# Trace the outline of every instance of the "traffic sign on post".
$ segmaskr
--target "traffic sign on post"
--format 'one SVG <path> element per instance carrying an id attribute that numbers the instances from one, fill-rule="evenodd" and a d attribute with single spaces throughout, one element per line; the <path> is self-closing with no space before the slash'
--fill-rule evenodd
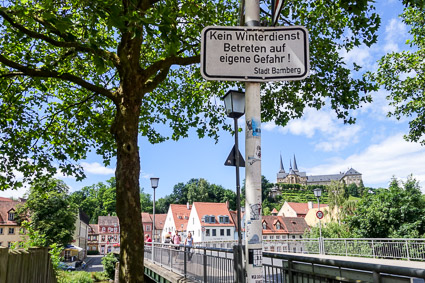
<path id="1" fill-rule="evenodd" d="M 208 80 L 238 81 L 255 82 L 267 81 L 300 80 L 306 78 L 309 74 L 309 56 L 308 31 L 303 26 L 275 27 L 218 27 L 210 26 L 203 29 L 202 33 L 201 52 L 201 73 L 204 78 Z"/>
<path id="2" fill-rule="evenodd" d="M 319 209 L 316 213 L 316 215 L 318 219 L 322 219 L 324 217 L 324 213 L 321 211 Z"/>

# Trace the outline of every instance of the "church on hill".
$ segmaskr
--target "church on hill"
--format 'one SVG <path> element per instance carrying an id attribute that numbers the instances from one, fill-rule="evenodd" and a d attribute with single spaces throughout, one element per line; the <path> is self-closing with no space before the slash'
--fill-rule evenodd
<path id="1" fill-rule="evenodd" d="M 296 159 L 294 154 L 293 161 L 291 159 L 288 172 L 285 171 L 282 160 L 282 156 L 280 156 L 280 169 L 277 175 L 277 183 L 290 184 L 313 185 L 329 185 L 331 181 L 335 181 L 344 182 L 347 186 L 353 183 L 359 186 L 362 182 L 362 174 L 352 168 L 345 172 L 340 172 L 339 174 L 317 175 L 310 175 L 308 176 L 306 172 L 299 172 L 297 164 Z"/>

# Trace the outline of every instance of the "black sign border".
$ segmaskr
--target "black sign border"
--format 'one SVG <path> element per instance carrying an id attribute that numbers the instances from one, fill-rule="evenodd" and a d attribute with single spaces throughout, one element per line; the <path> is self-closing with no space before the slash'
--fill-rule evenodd
<path id="1" fill-rule="evenodd" d="M 250 27 L 219 27 L 209 26 L 204 29 L 202 34 L 203 44 L 201 47 L 201 74 L 205 79 L 210 80 L 233 81 L 259 81 L 257 82 L 276 81 L 301 80 L 305 78 L 309 75 L 309 61 L 308 46 L 309 42 L 308 33 L 305 28 L 300 26 L 278 27 L 271 28 L 259 27 L 254 28 Z M 290 31 L 294 30 L 301 31 L 304 37 L 304 55 L 305 55 L 304 60 L 305 64 L 304 65 L 305 71 L 302 75 L 288 76 L 275 76 L 271 77 L 261 76 L 224 76 L 218 75 L 212 76 L 207 74 L 206 69 L 206 43 L 207 45 L 206 36 L 207 32 L 211 30 L 223 30 L 238 31 L 242 30 L 255 31 L 265 31 L 263 32 L 272 31 Z"/>

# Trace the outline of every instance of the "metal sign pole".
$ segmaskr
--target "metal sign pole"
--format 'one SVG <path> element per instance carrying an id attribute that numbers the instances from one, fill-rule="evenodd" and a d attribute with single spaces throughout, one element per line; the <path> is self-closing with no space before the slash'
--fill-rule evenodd
<path id="1" fill-rule="evenodd" d="M 246 243 L 245 246 L 247 282 L 263 282 L 262 257 L 262 227 L 261 222 L 262 218 L 261 183 L 261 117 L 260 94 L 260 83 L 252 82 L 247 82 L 245 86 L 246 126 L 245 134 L 246 134 L 245 144 L 246 150 L 245 154 L 246 160 L 245 164 L 246 184 L 246 191 L 245 218 L 246 224 L 245 239 Z M 259 0 L 245 0 L 245 26 L 259 26 Z"/>

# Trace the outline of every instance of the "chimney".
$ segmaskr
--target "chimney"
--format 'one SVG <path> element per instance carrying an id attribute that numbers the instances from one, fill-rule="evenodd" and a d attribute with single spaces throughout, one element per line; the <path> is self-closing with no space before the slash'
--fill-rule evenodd
<path id="1" fill-rule="evenodd" d="M 225 203 L 226 203 L 226 208 L 229 209 L 229 201 L 227 199 Z"/>
<path id="2" fill-rule="evenodd" d="M 190 206 L 188 201 L 187 204 L 187 210 L 190 210 Z"/>
<path id="3" fill-rule="evenodd" d="M 312 201 L 308 201 L 308 209 L 312 209 L 313 207 L 313 202 Z"/>

